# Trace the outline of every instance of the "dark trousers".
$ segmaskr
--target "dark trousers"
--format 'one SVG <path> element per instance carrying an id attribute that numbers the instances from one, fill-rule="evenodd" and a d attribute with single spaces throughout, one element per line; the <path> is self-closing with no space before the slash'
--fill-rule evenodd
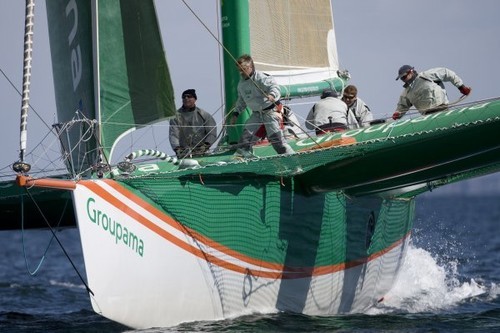
<path id="1" fill-rule="evenodd" d="M 347 125 L 342 123 L 329 123 L 317 127 L 316 130 L 316 135 L 320 135 L 324 134 L 328 132 L 334 132 L 343 131 L 347 129 Z"/>

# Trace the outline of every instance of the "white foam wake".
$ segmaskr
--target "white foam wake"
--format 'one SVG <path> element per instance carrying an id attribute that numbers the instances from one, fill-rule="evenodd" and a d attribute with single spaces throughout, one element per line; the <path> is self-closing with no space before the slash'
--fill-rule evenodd
<path id="1" fill-rule="evenodd" d="M 376 307 L 369 310 L 368 314 L 378 314 L 399 312 L 406 313 L 412 313 L 431 312 L 450 309 L 467 299 L 482 295 L 488 296 L 488 298 L 496 298 L 500 290 L 493 282 L 488 286 L 478 283 L 473 279 L 460 282 L 458 274 L 458 262 L 446 262 L 446 268 L 440 266 L 430 253 L 425 250 L 410 245 L 402 268 L 393 288 Z"/>

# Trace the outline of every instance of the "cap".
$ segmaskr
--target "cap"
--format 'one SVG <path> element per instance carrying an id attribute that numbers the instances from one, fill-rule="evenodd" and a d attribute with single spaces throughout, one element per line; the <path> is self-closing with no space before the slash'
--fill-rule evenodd
<path id="1" fill-rule="evenodd" d="M 185 90 L 182 94 L 182 96 L 187 95 L 192 95 L 197 101 L 197 97 L 195 89 L 189 89 Z"/>
<path id="2" fill-rule="evenodd" d="M 321 99 L 323 99 L 327 97 L 333 97 L 337 98 L 339 95 L 335 90 L 331 89 L 324 89 L 321 96 Z"/>
<path id="3" fill-rule="evenodd" d="M 404 65 L 400 67 L 398 71 L 398 77 L 397 75 L 396 80 L 400 79 L 409 72 L 409 71 L 414 69 L 415 68 L 409 65 Z"/>

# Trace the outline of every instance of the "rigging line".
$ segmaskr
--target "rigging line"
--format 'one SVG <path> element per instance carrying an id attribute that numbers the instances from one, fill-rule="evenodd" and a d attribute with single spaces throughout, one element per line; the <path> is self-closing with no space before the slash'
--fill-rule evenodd
<path id="1" fill-rule="evenodd" d="M 0 71 L 2 74 L 12 87 L 18 94 L 18 95 L 22 97 L 22 93 L 21 93 L 10 79 L 2 69 L 0 67 Z M 36 110 L 30 103 L 29 105 L 30 109 L 35 113 L 40 121 L 50 130 L 52 130 L 51 126 L 48 125 Z"/>
<path id="2" fill-rule="evenodd" d="M 194 11 L 186 2 L 187 1 L 183 0 L 182 1 L 188 9 L 206 30 L 216 41 L 219 45 L 231 58 L 236 65 L 237 67 L 241 69 L 241 67 L 238 63 L 237 60 L 224 45 L 220 41 L 213 33 L 208 27 Z M 252 78 L 250 78 L 252 82 L 261 93 L 265 96 L 267 95 L 255 82 Z M 275 105 L 275 102 L 271 103 Z M 255 69 L 255 64 L 254 66 L 254 71 Z"/>
<path id="3" fill-rule="evenodd" d="M 208 136 L 212 131 L 217 130 L 218 125 L 222 126 L 221 127 L 221 130 L 216 137 L 214 143 L 215 144 L 220 138 L 225 131 L 226 123 L 227 118 L 229 118 L 228 114 L 224 115 L 223 113 L 223 120 L 214 127 L 199 141 L 194 145 L 194 147 L 189 147 L 188 153 L 183 157 L 179 159 L 181 160 L 181 161 L 188 157 L 193 151 L 193 149 L 202 143 Z M 194 125 L 184 125 L 178 127 L 185 128 L 196 128 L 200 126 Z M 222 108 L 220 108 L 213 113 L 212 112 L 212 116 L 220 110 Z M 215 147 L 219 147 L 218 143 Z"/>
<path id="4" fill-rule="evenodd" d="M 215 143 L 220 139 L 221 135 L 221 134 L 227 125 L 225 125 L 226 121 L 225 121 L 228 116 L 229 115 L 226 115 L 222 114 L 223 118 L 223 120 L 209 131 L 201 140 L 194 145 L 194 147 L 195 147 L 201 144 L 208 137 L 211 132 L 215 130 L 217 131 L 218 125 L 220 125 L 221 126 L 221 130 L 217 136 L 214 142 Z M 180 127 L 189 128 L 197 128 L 200 126 L 194 125 L 184 125 Z M 222 107 L 219 107 L 216 111 L 211 114 L 213 117 L 220 109 L 221 111 Z M 192 153 L 193 148 L 190 148 L 189 153 L 188 155 Z M 186 156 L 182 158 L 182 159 L 186 158 Z M 218 145 L 219 144 L 215 145 L 218 146 Z"/>
<path id="5" fill-rule="evenodd" d="M 224 96 L 223 91 L 224 91 L 223 66 L 223 62 L 222 51 L 221 53 L 219 49 L 218 53 L 219 79 L 219 87 L 220 95 L 219 93 L 220 101 L 220 109 L 224 111 L 225 105 Z M 216 19 L 217 25 L 217 31 L 218 33 L 217 40 L 220 40 L 221 23 L 222 22 L 221 18 L 221 14 L 220 10 L 221 6 L 220 1 L 224 1 L 222 0 L 217 0 L 215 3 L 215 9 L 217 20 Z"/>
<path id="6" fill-rule="evenodd" d="M 290 119 L 289 118 L 289 122 L 293 125 L 296 126 L 303 132 L 308 136 L 308 138 L 312 140 L 318 147 L 318 148 L 322 148 L 322 146 L 310 135 L 308 130 L 303 128 L 301 126 Z M 305 122 L 311 124 L 314 128 L 314 130 L 320 130 L 322 129 L 318 126 L 308 121 L 303 117 L 299 115 Z"/>
<path id="7" fill-rule="evenodd" d="M 469 96 L 467 95 L 461 95 L 458 99 L 454 101 L 447 104 L 444 104 L 429 108 L 420 111 L 414 106 L 410 107 L 405 114 L 409 113 L 412 114 L 416 114 L 420 113 L 422 115 L 427 115 L 425 114 L 429 112 L 431 113 L 435 112 L 439 112 L 441 107 L 446 107 L 446 109 L 441 110 L 444 111 L 450 107 L 451 106 L 455 106 Z M 386 119 L 390 119 L 392 117 L 390 117 Z"/>
<path id="8" fill-rule="evenodd" d="M 57 236 L 53 228 L 48 221 L 34 198 L 31 194 L 29 190 L 25 188 L 26 192 L 27 193 L 45 222 L 53 236 L 54 239 L 56 240 L 64 254 L 70 263 L 88 292 L 92 295 L 94 295 L 94 294 L 85 281 L 72 260 L 66 250 Z"/>
<path id="9" fill-rule="evenodd" d="M 46 255 L 54 239 L 54 236 L 52 236 L 36 268 L 33 272 L 29 269 L 28 260 L 26 254 L 25 241 L 24 216 L 24 196 L 21 195 L 21 225 L 22 241 L 23 253 L 25 261 L 25 265 L 27 270 L 29 274 L 33 276 L 37 274 L 42 265 L 42 264 L 46 257 Z M 68 200 L 66 199 L 65 204 L 58 222 L 56 228 L 61 224 L 65 212 L 68 204 Z"/>
<path id="10" fill-rule="evenodd" d="M 61 126 L 61 133 L 65 132 L 68 133 L 71 129 L 75 123 L 83 123 L 88 125 L 88 127 L 81 135 L 79 140 L 75 143 L 74 147 L 67 146 L 69 150 L 66 158 L 72 165 L 74 161 L 70 158 L 76 150 L 81 150 L 82 142 L 84 143 L 88 141 L 93 137 L 97 137 L 97 131 L 95 131 L 93 126 L 95 123 L 86 118 L 82 122 L 78 121 L 78 122 L 71 121 L 67 123 L 66 122 L 62 128 Z M 80 173 L 81 175 L 81 170 L 78 170 L 78 172 L 74 172 L 77 174 Z M 83 166 L 82 163 L 79 163 L 79 166 Z M 80 132 L 81 130 L 81 124 L 80 126 Z M 85 153 L 86 156 L 89 153 Z M 60 138 L 59 136 L 59 140 L 62 141 Z"/>
<path id="11" fill-rule="evenodd" d="M 37 266 L 33 272 L 29 269 L 28 261 L 26 255 L 24 234 L 24 198 L 21 194 L 21 227 L 22 245 L 24 258 L 25 262 L 25 266 L 28 272 L 32 276 L 36 274 L 41 266 L 45 258 L 46 253 L 47 253 L 51 243 L 52 243 L 53 238 L 52 237 L 50 241 L 42 256 Z"/>
<path id="12" fill-rule="evenodd" d="M 48 138 L 50 133 L 48 132 L 31 151 L 25 156 L 32 156 L 33 160 L 33 165 L 39 165 L 41 160 L 43 159 L 47 161 L 46 156 L 51 152 L 58 151 L 53 146 L 57 144 L 57 140 L 53 140 L 48 144 L 44 144 L 44 140 Z M 43 168 L 41 168 L 40 172 L 44 172 L 45 170 L 49 168 L 48 164 Z M 38 151 L 36 155 L 35 153 L 39 147 L 43 154 L 38 153 Z M 56 165 L 54 162 L 49 160 L 49 162 L 52 166 L 52 167 Z M 56 135 L 58 138 L 60 137 Z"/>
<path id="13" fill-rule="evenodd" d="M 186 2 L 187 1 L 183 0 L 182 1 L 188 9 L 200 23 L 219 45 L 232 59 L 236 64 L 236 59 L 229 51 L 220 41 L 220 39 L 216 36 L 214 34 L 195 12 Z"/>
<path id="14" fill-rule="evenodd" d="M 293 121 L 290 119 L 289 118 L 289 122 L 293 125 L 298 127 L 301 131 L 307 135 L 309 139 L 315 143 L 320 149 L 321 147 L 321 146 L 309 133 L 298 124 Z M 314 124 L 312 125 L 316 127 Z M 319 128 L 318 126 L 317 128 Z"/>

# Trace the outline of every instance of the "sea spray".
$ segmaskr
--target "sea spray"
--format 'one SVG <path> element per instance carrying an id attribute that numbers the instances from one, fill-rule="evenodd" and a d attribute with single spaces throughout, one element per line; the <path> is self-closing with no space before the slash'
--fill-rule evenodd
<path id="1" fill-rule="evenodd" d="M 407 250 L 406 258 L 395 283 L 393 287 L 380 303 L 376 307 L 369 310 L 368 314 L 401 313 L 412 313 L 433 312 L 443 310 L 448 310 L 458 305 L 464 300 L 469 298 L 487 293 L 487 288 L 478 284 L 474 279 L 464 282 L 459 282 L 457 275 L 458 264 L 455 262 L 440 266 L 437 260 L 427 251 L 410 244 Z"/>

